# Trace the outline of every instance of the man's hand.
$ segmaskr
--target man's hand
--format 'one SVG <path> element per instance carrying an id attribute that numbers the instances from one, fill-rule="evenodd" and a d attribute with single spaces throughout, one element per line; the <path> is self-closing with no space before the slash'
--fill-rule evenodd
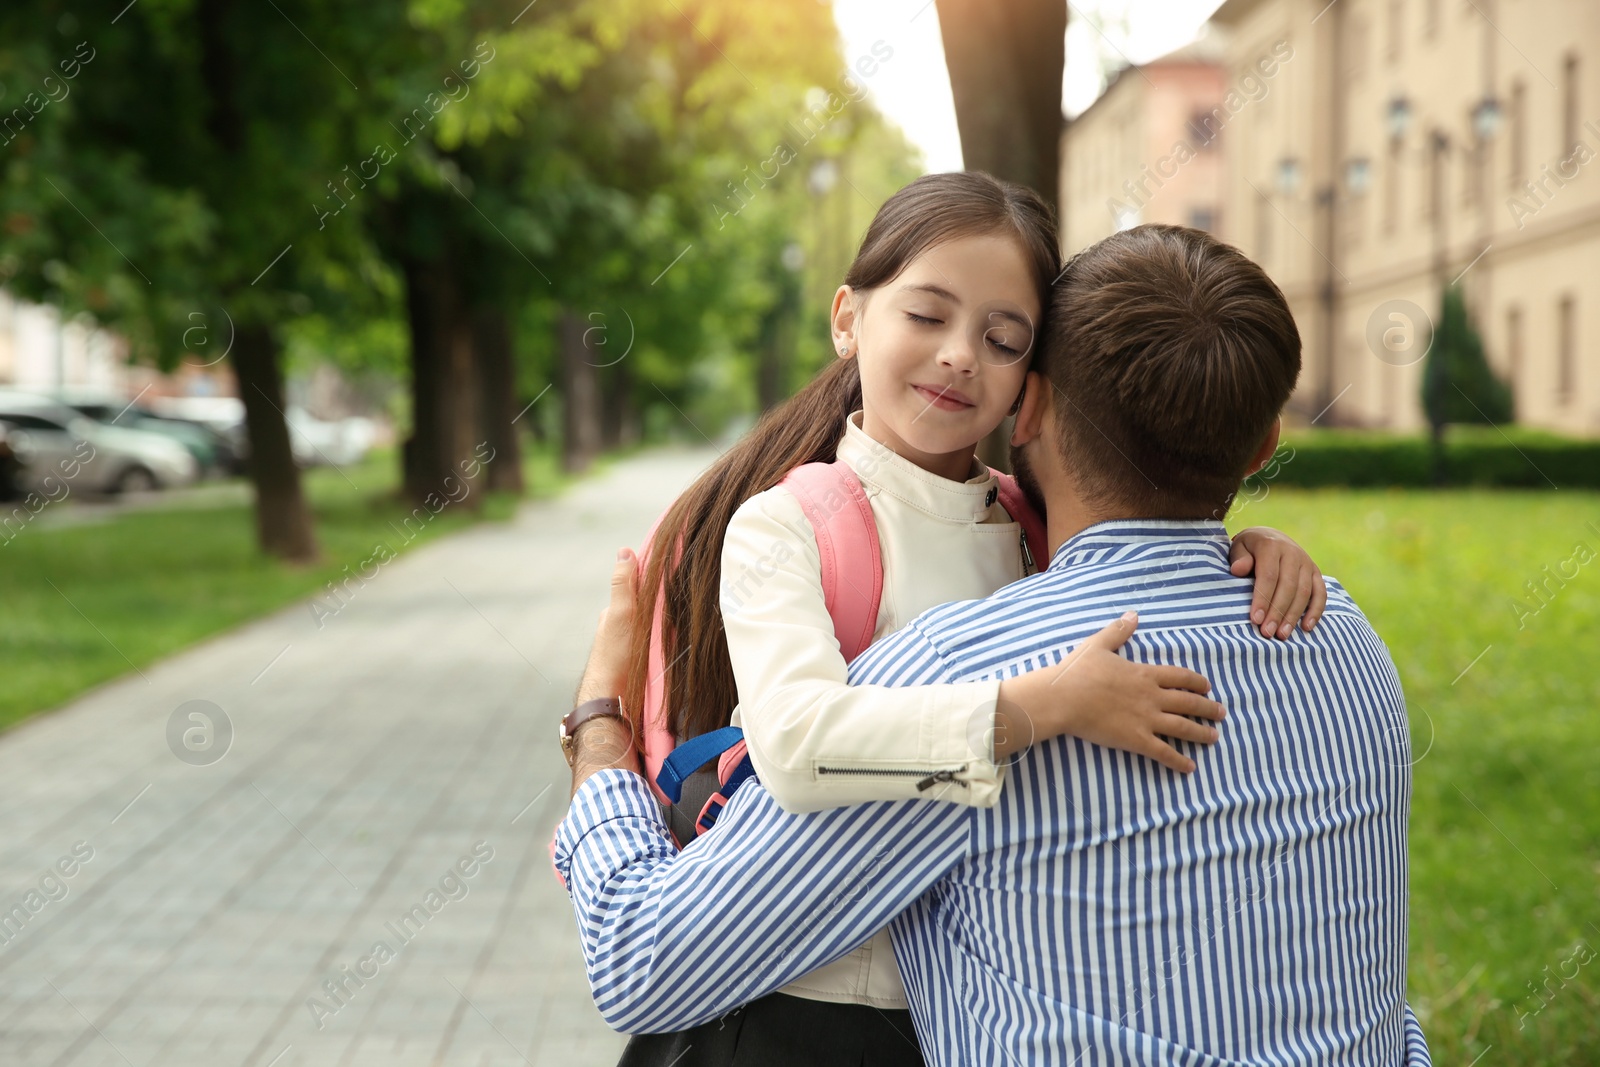
<path id="1" fill-rule="evenodd" d="M 599 619 L 594 644 L 575 698 L 575 705 L 591 699 L 620 696 L 626 688 L 628 662 L 634 636 L 634 600 L 638 577 L 638 561 L 630 548 L 619 550 L 611 578 L 611 597 Z M 588 777 L 599 770 L 617 768 L 639 772 L 632 723 L 607 717 L 587 721 L 574 733 L 573 794 Z"/>
<path id="2" fill-rule="evenodd" d="M 626 688 L 628 661 L 634 637 L 634 605 L 638 576 L 638 561 L 631 549 L 625 547 L 619 550 L 610 583 L 610 600 L 600 616 L 591 652 L 575 698 L 575 705 L 595 698 L 620 696 Z"/>

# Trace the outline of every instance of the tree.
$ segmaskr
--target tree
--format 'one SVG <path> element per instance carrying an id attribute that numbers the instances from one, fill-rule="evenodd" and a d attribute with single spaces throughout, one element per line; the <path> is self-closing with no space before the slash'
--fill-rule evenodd
<path id="1" fill-rule="evenodd" d="M 1036 190 L 1051 205 L 1057 204 L 1059 181 L 1059 148 L 1062 124 L 1061 98 L 1067 6 L 1063 0 L 1018 0 L 998 4 L 985 0 L 938 0 L 938 10 L 966 170 L 981 170 Z"/>
<path id="2" fill-rule="evenodd" d="M 1031 188 L 1053 206 L 1058 204 L 1062 118 L 1061 102 L 1067 5 L 1063 0 L 1014 0 L 1005 4 L 986 0 L 936 0 L 952 88 L 965 169 L 982 171 Z M 978 453 L 990 466 L 1009 471 L 1008 421 L 981 441 Z"/>
<path id="3" fill-rule="evenodd" d="M 152 0 L 79 30 L 73 17 L 59 18 L 53 5 L 10 6 L 0 16 L 0 37 L 24 53 L 15 66 L 43 87 L 45 76 L 26 62 L 68 52 L 58 34 L 69 22 L 86 43 L 85 63 L 59 101 L 22 126 L 1 163 L 8 210 L 24 238 L 1 245 L 8 285 L 69 307 L 80 306 L 130 335 L 145 357 L 170 367 L 182 351 L 176 340 L 200 313 L 220 338 L 223 318 L 232 324 L 230 357 L 246 412 L 258 542 L 266 553 L 303 562 L 317 554 L 310 517 L 289 443 L 281 367 L 282 323 L 335 293 L 323 284 L 330 266 L 358 264 L 365 256 L 360 228 L 329 226 L 315 203 L 354 162 L 345 132 L 360 90 L 335 61 L 370 49 L 394 24 L 379 13 L 341 21 L 305 0 L 263 7 L 222 0 Z M 304 34 L 322 43 L 309 49 Z"/>
<path id="4" fill-rule="evenodd" d="M 1470 318 L 1461 286 L 1451 285 L 1442 293 L 1440 319 L 1423 364 L 1422 403 L 1430 425 L 1436 484 L 1443 485 L 1446 478 L 1443 445 L 1445 429 L 1448 424 L 1500 424 L 1512 421 L 1514 408 L 1511 388 L 1495 376 L 1486 359 L 1482 340 Z"/>

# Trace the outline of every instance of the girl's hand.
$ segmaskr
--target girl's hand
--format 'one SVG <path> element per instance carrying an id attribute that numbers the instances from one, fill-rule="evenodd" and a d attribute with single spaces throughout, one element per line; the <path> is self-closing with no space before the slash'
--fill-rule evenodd
<path id="1" fill-rule="evenodd" d="M 1196 765 L 1163 738 L 1176 738 L 1209 745 L 1218 739 L 1216 728 L 1193 721 L 1193 717 L 1221 721 L 1225 713 L 1220 704 L 1203 696 L 1211 687 L 1202 675 L 1181 667 L 1132 663 L 1117 652 L 1137 626 L 1137 614 L 1129 612 L 1080 644 L 1061 664 L 1001 681 L 996 717 L 995 760 L 1000 760 L 1036 740 L 1064 734 L 1101 745 L 1145 755 L 1177 771 L 1190 774 Z"/>
<path id="2" fill-rule="evenodd" d="M 592 648 L 577 695 L 577 703 L 596 698 L 620 696 L 626 688 L 628 661 L 634 635 L 634 600 L 638 577 L 638 561 L 631 549 L 625 547 L 619 550 L 610 585 L 611 595 L 607 606 L 600 615 Z"/>
<path id="3" fill-rule="evenodd" d="M 1253 527 L 1241 531 L 1234 537 L 1230 554 L 1232 575 L 1243 577 L 1255 571 L 1254 594 L 1251 607 L 1251 620 L 1266 637 L 1288 638 L 1296 619 L 1307 633 L 1315 626 L 1327 604 L 1327 588 L 1322 573 L 1303 548 L 1283 533 L 1267 527 Z"/>

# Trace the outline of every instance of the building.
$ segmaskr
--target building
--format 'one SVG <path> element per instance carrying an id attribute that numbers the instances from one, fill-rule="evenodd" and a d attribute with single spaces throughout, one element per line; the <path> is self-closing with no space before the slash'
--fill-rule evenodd
<path id="1" fill-rule="evenodd" d="M 1064 124 L 1061 145 L 1060 220 L 1063 245 L 1069 253 L 1087 246 L 1118 230 L 1145 222 L 1177 223 L 1217 231 L 1224 194 L 1222 154 L 1217 146 L 1228 117 L 1223 102 L 1228 90 L 1223 43 L 1214 31 L 1186 47 L 1147 64 L 1121 69 L 1091 106 Z"/>
<path id="2" fill-rule="evenodd" d="M 1212 18 L 1226 31 L 1229 84 L 1260 77 L 1266 88 L 1249 113 L 1233 119 L 1221 144 L 1227 173 L 1220 234 L 1262 263 L 1283 288 L 1297 314 L 1307 360 L 1293 410 L 1318 422 L 1417 430 L 1424 422 L 1419 399 L 1422 359 L 1445 284 L 1460 281 L 1494 370 L 1514 388 L 1518 422 L 1580 435 L 1600 432 L 1600 153 L 1600 6 L 1586 0 L 1227 0 Z"/>
<path id="3" fill-rule="evenodd" d="M 109 393 L 122 391 L 127 344 L 119 336 L 98 328 L 86 319 L 64 321 L 56 308 L 22 301 L 0 288 L 0 385 L 41 392 L 53 392 L 68 385 L 103 389 Z"/>

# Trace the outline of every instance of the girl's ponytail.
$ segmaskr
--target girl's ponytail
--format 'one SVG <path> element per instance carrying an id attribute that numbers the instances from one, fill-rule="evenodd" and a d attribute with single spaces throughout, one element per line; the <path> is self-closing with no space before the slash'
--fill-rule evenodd
<path id="1" fill-rule="evenodd" d="M 809 462 L 833 462 L 847 416 L 861 407 L 860 369 L 856 359 L 836 359 L 800 391 L 764 415 L 754 428 L 717 460 L 665 513 L 657 528 L 636 602 L 635 620 L 652 620 L 659 590 L 665 588 L 661 641 L 662 661 L 666 665 L 665 708 L 674 733 L 684 739 L 727 725 L 738 696 L 719 608 L 722 547 L 728 522 L 744 501 L 778 484 L 791 469 Z M 635 633 L 624 705 L 634 715 L 641 707 L 649 666 L 650 627 L 641 625 Z M 668 572 L 672 545 L 681 545 L 681 554 Z M 636 736 L 643 739 L 643 724 L 635 722 Z"/>

